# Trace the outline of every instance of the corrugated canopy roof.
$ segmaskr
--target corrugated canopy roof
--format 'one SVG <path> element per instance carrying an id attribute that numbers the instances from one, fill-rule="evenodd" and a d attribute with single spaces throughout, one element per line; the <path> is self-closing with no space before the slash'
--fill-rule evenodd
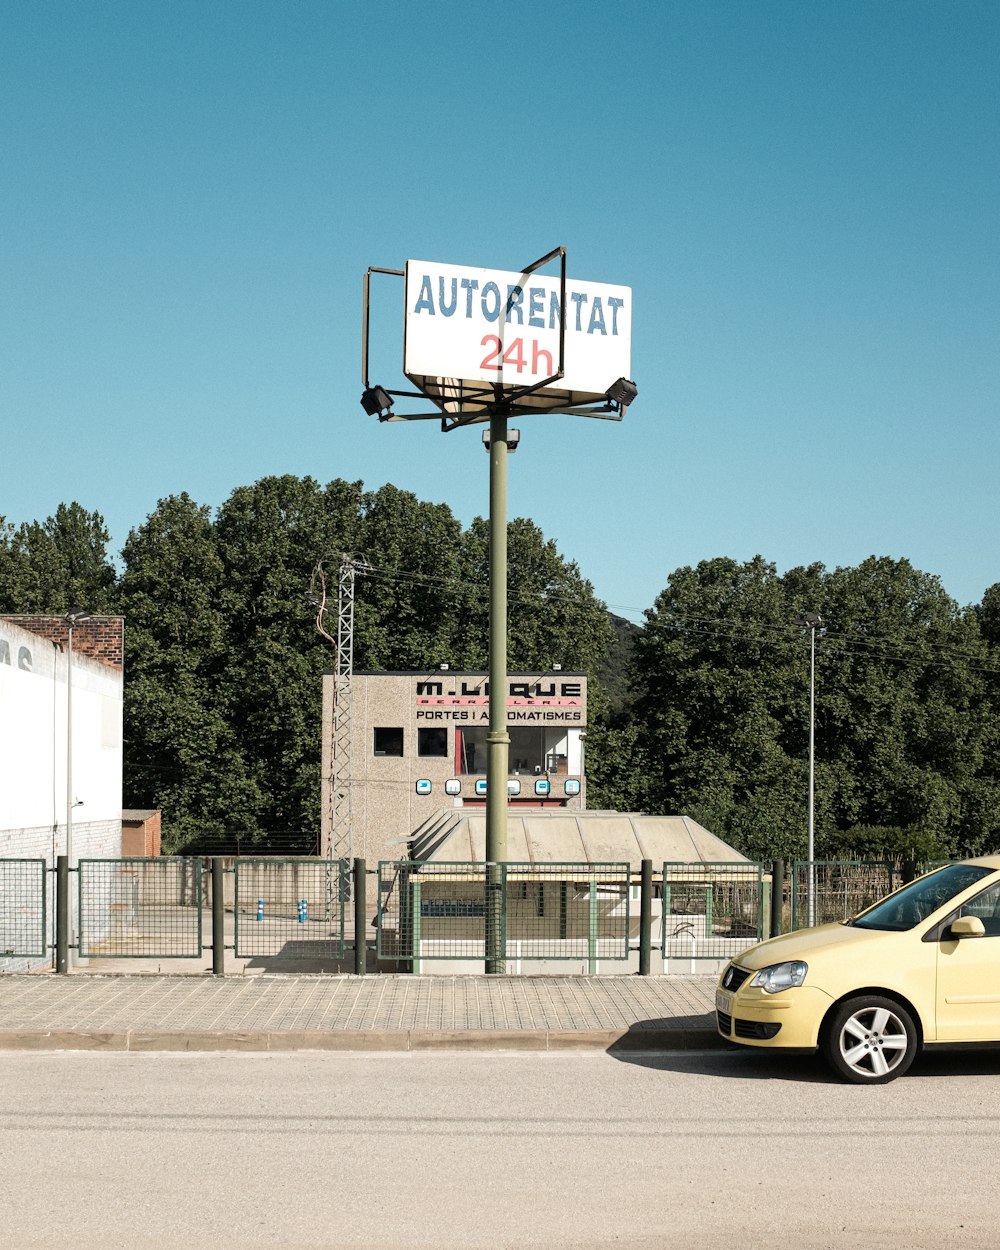
<path id="1" fill-rule="evenodd" d="M 513 863 L 628 863 L 638 871 L 643 859 L 652 859 L 654 866 L 668 861 L 683 863 L 746 863 L 746 857 L 686 816 L 663 816 L 605 811 L 556 812 L 536 810 L 521 812 L 509 811 L 506 860 Z M 411 857 L 416 860 L 433 860 L 465 863 L 485 861 L 485 812 L 442 808 L 421 825 L 410 840 Z"/>

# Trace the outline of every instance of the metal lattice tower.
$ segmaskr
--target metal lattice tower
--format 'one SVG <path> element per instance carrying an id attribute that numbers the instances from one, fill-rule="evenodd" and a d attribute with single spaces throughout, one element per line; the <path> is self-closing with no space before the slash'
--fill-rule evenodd
<path id="1" fill-rule="evenodd" d="M 322 589 L 320 596 L 312 595 L 318 604 L 317 628 L 335 647 L 335 657 L 331 730 L 331 756 L 329 805 L 330 819 L 330 836 L 327 854 L 330 859 L 353 859 L 354 849 L 351 804 L 352 722 L 352 689 L 354 626 L 355 578 L 357 570 L 369 567 L 366 561 L 344 552 L 339 562 L 336 636 L 331 635 L 323 626 L 326 598 L 325 578 L 321 561 L 314 575 L 314 584 L 318 576 Z"/>
<path id="2" fill-rule="evenodd" d="M 343 554 L 340 561 L 338 587 L 337 633 L 332 722 L 330 858 L 353 859 L 354 851 L 351 811 L 352 697 L 354 602 L 355 598 L 355 562 L 349 554 Z"/>

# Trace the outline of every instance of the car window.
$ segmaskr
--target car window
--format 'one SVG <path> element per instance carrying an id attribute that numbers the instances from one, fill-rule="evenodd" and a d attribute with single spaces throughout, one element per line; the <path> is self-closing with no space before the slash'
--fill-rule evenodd
<path id="1" fill-rule="evenodd" d="M 975 916 L 982 920 L 986 931 L 986 936 L 1000 936 L 1000 881 L 990 886 L 972 899 L 965 903 L 955 914 L 955 918 L 962 916 Z"/>
<path id="2" fill-rule="evenodd" d="M 950 864 L 903 887 L 849 922 L 856 927 L 894 931 L 905 931 L 921 923 L 956 896 L 985 877 L 992 875 L 992 869 L 970 864 Z"/>

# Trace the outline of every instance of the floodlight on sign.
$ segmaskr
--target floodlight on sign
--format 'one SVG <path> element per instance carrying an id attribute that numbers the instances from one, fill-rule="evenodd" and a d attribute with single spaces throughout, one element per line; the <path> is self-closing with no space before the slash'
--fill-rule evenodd
<path id="1" fill-rule="evenodd" d="M 513 452 L 517 449 L 520 439 L 520 431 L 516 429 L 509 429 L 506 444 L 508 451 Z M 483 431 L 482 440 L 486 451 L 489 452 L 491 445 L 491 431 L 487 429 Z"/>
<path id="2" fill-rule="evenodd" d="M 380 386 L 365 389 L 361 397 L 361 403 L 367 415 L 376 415 L 383 421 L 391 418 L 393 401 L 389 393 Z"/>
<path id="3" fill-rule="evenodd" d="M 608 390 L 606 394 L 608 401 L 618 405 L 622 415 L 631 403 L 637 397 L 638 391 L 634 382 L 624 377 L 620 377 Z"/>

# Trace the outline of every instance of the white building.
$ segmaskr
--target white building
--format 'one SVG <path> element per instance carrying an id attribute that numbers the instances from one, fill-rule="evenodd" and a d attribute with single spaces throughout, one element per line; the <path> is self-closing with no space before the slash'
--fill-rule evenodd
<path id="1" fill-rule="evenodd" d="M 123 737 L 123 618 L 95 617 L 78 623 L 73 630 L 72 681 L 72 734 L 67 734 L 68 675 L 67 624 L 62 617 L 0 617 L 0 863 L 14 859 L 42 859 L 51 867 L 58 855 L 66 853 L 67 813 L 67 753 L 71 742 L 72 778 L 72 862 L 81 858 L 121 856 Z M 0 959 L 0 969 L 11 971 L 25 962 Z M 48 927 L 51 933 L 54 918 L 49 885 Z M 4 923 L 0 898 L 0 932 Z"/>

